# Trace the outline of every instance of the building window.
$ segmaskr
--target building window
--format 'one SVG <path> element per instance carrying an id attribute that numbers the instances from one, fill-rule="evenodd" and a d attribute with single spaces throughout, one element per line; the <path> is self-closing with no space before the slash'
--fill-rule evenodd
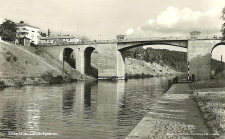
<path id="1" fill-rule="evenodd" d="M 21 28 L 24 30 L 29 31 L 27 28 Z"/>

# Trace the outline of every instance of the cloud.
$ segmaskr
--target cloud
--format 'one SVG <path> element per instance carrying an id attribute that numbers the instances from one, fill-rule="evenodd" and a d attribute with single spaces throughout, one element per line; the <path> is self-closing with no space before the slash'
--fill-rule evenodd
<path id="1" fill-rule="evenodd" d="M 194 11 L 188 8 L 184 8 L 180 10 L 177 8 L 171 6 L 166 9 L 166 10 L 159 13 L 157 17 L 154 19 L 148 19 L 147 24 L 140 27 L 136 29 L 128 30 L 126 30 L 130 32 L 126 34 L 130 37 L 144 37 L 146 36 L 151 37 L 155 36 L 155 37 L 164 35 L 168 36 L 177 35 L 183 35 L 188 36 L 190 32 L 196 30 L 202 32 L 202 36 L 206 35 L 207 30 L 211 31 L 210 32 L 210 35 L 212 35 L 220 33 L 220 29 L 222 24 L 222 20 L 220 19 L 222 8 L 221 6 L 213 7 L 213 8 L 203 12 L 198 11 Z"/>
<path id="2" fill-rule="evenodd" d="M 150 25 L 154 23 L 155 20 L 154 19 L 150 19 L 148 22 L 149 25 L 150 23 Z"/>
<path id="3" fill-rule="evenodd" d="M 135 29 L 131 28 L 126 31 L 126 35 L 128 35 L 133 34 L 134 30 Z"/>

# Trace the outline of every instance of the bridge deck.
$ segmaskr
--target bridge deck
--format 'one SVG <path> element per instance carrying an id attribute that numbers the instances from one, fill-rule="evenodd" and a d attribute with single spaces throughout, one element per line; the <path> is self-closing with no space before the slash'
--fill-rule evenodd
<path id="1" fill-rule="evenodd" d="M 98 44 L 102 44 L 119 43 L 126 43 L 137 42 L 141 42 L 146 41 L 144 42 L 159 41 L 186 41 L 190 40 L 194 39 L 192 38 L 189 36 L 177 36 L 173 37 L 172 36 L 168 37 L 156 37 L 140 38 L 127 38 L 123 40 L 111 39 L 113 40 L 100 40 L 90 41 L 83 43 L 73 43 L 69 42 L 71 43 L 66 43 L 66 42 L 63 44 L 41 44 L 44 45 L 49 45 L 53 46 L 62 45 L 83 45 Z M 221 40 L 221 37 L 211 36 L 199 36 L 198 38 L 194 38 L 195 41 L 196 40 Z"/>

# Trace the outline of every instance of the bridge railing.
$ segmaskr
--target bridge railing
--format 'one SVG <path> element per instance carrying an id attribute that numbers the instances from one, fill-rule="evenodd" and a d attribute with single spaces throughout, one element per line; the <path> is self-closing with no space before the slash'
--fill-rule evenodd
<path id="1" fill-rule="evenodd" d="M 52 43 L 40 44 L 43 45 L 48 45 L 52 46 L 63 45 L 78 45 L 85 44 L 83 45 L 100 44 L 117 43 L 122 42 L 126 42 L 143 41 L 157 41 L 164 40 L 162 41 L 168 40 L 172 40 L 170 41 L 177 40 L 189 40 L 193 39 L 198 40 L 208 40 L 206 39 L 211 40 L 211 39 L 216 40 L 221 40 L 221 37 L 215 36 L 200 36 L 196 37 L 184 36 L 173 36 L 175 37 L 169 36 L 171 37 L 156 37 L 140 38 L 128 38 L 121 40 L 114 39 L 110 40 L 99 40 L 91 41 L 81 42 L 77 42 L 71 43 L 73 42 L 66 43 L 68 42 L 58 43 Z"/>

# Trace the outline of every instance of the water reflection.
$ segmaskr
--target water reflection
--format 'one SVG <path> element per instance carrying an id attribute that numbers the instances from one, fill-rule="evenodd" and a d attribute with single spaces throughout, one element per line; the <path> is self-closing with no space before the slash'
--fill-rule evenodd
<path id="1" fill-rule="evenodd" d="M 75 92 L 76 92 L 75 88 L 72 87 L 67 85 L 64 85 L 63 88 L 63 93 L 62 91 L 63 95 L 62 104 L 63 120 L 65 122 L 67 122 L 67 119 L 71 118 L 74 111 L 73 109 L 74 105 L 75 97 Z"/>
<path id="2" fill-rule="evenodd" d="M 17 127 L 16 126 L 17 121 L 16 116 L 16 107 L 15 102 L 11 101 L 13 102 L 7 102 L 6 105 L 5 109 L 3 113 L 3 117 L 1 119 L 1 129 L 4 133 L 5 130 L 7 134 L 7 131 L 15 131 Z"/>
<path id="3" fill-rule="evenodd" d="M 26 86 L 18 88 L 5 88 L 0 91 L 0 137 L 7 137 L 7 131 L 13 131 L 17 132 L 28 131 L 47 132 L 58 133 L 58 136 L 32 136 L 32 138 L 42 139 L 43 138 L 78 138 L 76 139 L 85 138 L 90 138 L 94 139 L 105 138 L 113 139 L 118 138 L 125 138 L 126 136 L 150 109 L 150 107 L 154 104 L 156 99 L 162 96 L 163 88 L 164 80 L 157 78 L 150 78 L 152 79 L 129 80 L 127 82 L 123 81 L 86 81 L 67 84 L 48 85 L 36 86 Z M 17 136 L 17 138 L 23 138 L 23 136 Z"/>

